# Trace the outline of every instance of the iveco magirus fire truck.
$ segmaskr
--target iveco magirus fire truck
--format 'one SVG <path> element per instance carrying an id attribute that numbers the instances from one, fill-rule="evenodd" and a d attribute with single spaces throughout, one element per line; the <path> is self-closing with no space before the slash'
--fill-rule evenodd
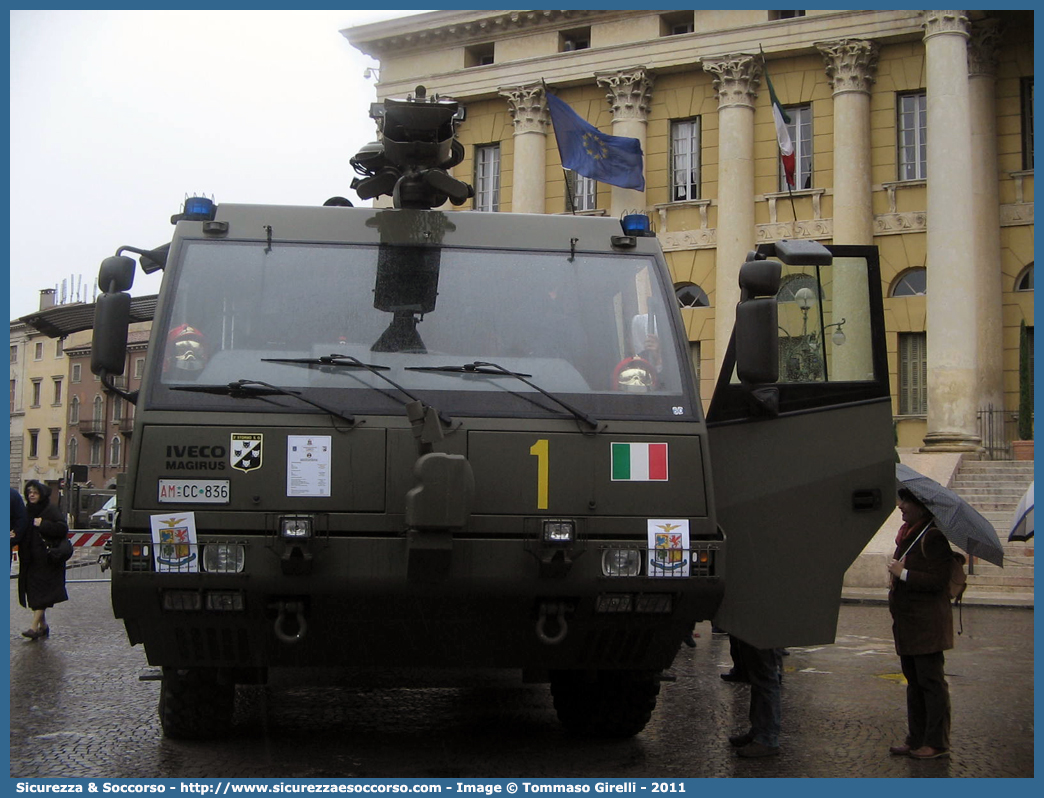
<path id="1" fill-rule="evenodd" d="M 645 219 L 443 211 L 473 194 L 448 171 L 464 157 L 454 133 L 462 108 L 419 89 L 414 96 L 373 105 L 380 138 L 353 158 L 359 197 L 392 196 L 391 208 L 355 208 L 339 197 L 315 207 L 217 204 L 205 198 L 187 199 L 169 244 L 150 251 L 124 246 L 102 264 L 91 365 L 107 387 L 136 402 L 129 468 L 120 490 L 112 562 L 113 611 L 162 675 L 160 711 L 164 733 L 177 738 L 220 734 L 232 724 L 236 685 L 317 679 L 350 686 L 375 673 L 416 680 L 499 669 L 527 682 L 549 682 L 558 717 L 569 730 L 598 735 L 633 736 L 650 720 L 663 676 L 695 622 L 711 618 L 758 647 L 831 642 L 834 636 L 843 574 L 889 512 L 893 485 L 893 443 L 876 250 L 783 240 L 754 249 L 738 272 L 742 297 L 713 399 L 705 416 L 664 254 Z M 143 382 L 133 397 L 120 387 L 135 262 L 123 252 L 137 253 L 144 271 L 164 270 Z"/>

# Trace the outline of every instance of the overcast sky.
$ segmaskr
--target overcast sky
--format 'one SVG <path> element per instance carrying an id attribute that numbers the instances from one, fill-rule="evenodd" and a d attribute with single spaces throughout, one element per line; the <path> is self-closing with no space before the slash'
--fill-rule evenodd
<path id="1" fill-rule="evenodd" d="M 81 297 L 90 302 L 100 262 L 123 244 L 149 249 L 171 240 L 170 216 L 178 212 L 186 195 L 203 193 L 221 202 L 319 205 L 335 194 L 357 201 L 349 186 L 355 174 L 348 161 L 376 132 L 367 110 L 376 96 L 373 81 L 362 78 L 365 68 L 378 64 L 352 47 L 339 30 L 419 11 L 10 11 L 11 116 L 10 317 L 14 319 L 38 310 L 40 289 L 66 286 L 67 300 L 81 284 Z M 137 270 L 133 296 L 156 293 L 160 274 L 148 276 Z"/>

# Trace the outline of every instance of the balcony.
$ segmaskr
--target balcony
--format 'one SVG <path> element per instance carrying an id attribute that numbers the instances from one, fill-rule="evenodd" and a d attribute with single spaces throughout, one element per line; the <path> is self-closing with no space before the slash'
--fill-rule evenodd
<path id="1" fill-rule="evenodd" d="M 105 433 L 105 421 L 102 419 L 81 419 L 78 424 L 78 430 L 80 434 L 89 437 L 103 437 Z"/>
<path id="2" fill-rule="evenodd" d="M 123 417 L 117 421 L 119 432 L 127 436 L 131 435 L 133 431 L 134 419 L 133 415 L 128 417 Z"/>

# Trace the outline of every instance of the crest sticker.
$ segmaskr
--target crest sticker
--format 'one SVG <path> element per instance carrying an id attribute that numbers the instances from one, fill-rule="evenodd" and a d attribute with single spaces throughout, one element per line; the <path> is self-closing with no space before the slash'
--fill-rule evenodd
<path id="1" fill-rule="evenodd" d="M 232 468 L 245 472 L 258 469 L 262 466 L 263 442 L 263 434 L 253 433 L 231 433 L 230 464 Z"/>
<path id="2" fill-rule="evenodd" d="M 649 554 L 649 577 L 673 576 L 689 576 L 689 524 L 687 519 L 649 519 L 648 524 Z"/>

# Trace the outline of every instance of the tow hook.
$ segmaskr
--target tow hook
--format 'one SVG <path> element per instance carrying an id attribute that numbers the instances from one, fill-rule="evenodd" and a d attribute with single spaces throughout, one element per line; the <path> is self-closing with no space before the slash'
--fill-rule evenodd
<path id="1" fill-rule="evenodd" d="M 293 644 L 303 639 L 307 631 L 307 623 L 304 616 L 304 607 L 302 602 L 291 601 L 289 602 L 279 602 L 273 606 L 278 612 L 274 625 L 274 633 L 279 640 L 287 644 Z M 287 614 L 295 615 L 296 632 L 292 634 L 285 630 Z"/>
<path id="2" fill-rule="evenodd" d="M 565 617 L 567 607 L 565 602 L 545 602 L 540 605 L 538 618 L 536 624 L 536 635 L 541 642 L 548 645 L 555 645 L 561 642 L 568 633 L 568 627 Z M 553 636 L 548 635 L 546 627 L 548 616 L 554 618 L 553 622 L 557 627 L 557 631 Z"/>

